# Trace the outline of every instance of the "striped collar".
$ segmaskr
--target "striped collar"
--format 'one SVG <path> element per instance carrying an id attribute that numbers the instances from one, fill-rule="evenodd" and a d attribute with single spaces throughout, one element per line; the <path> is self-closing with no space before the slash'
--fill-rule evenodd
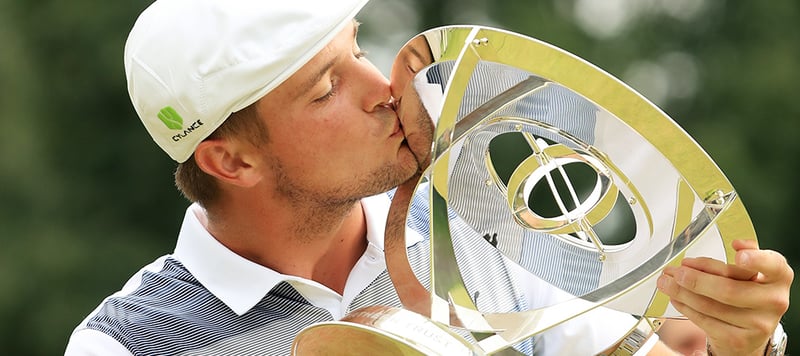
<path id="1" fill-rule="evenodd" d="M 342 297 L 320 283 L 300 277 L 285 275 L 241 257 L 226 247 L 209 234 L 199 219 L 206 214 L 205 209 L 194 203 L 187 209 L 173 256 L 184 265 L 200 283 L 238 315 L 242 315 L 252 308 L 271 290 L 279 283 L 285 281 L 291 284 L 312 304 L 328 309 L 335 316 L 340 313 L 336 310 L 343 308 L 331 306 L 331 299 L 338 300 L 340 305 Z M 359 271 L 360 263 L 352 272 L 345 290 L 345 296 L 358 294 L 361 290 L 349 292 L 351 281 L 365 278 L 357 278 L 359 273 L 376 274 L 386 269 L 383 260 L 383 249 L 384 229 L 390 201 L 386 193 L 362 199 L 361 203 L 364 208 L 367 224 L 367 239 L 370 245 L 365 253 L 372 253 L 380 256 L 380 265 L 376 266 L 379 270 Z M 407 247 L 423 240 L 420 235 L 407 228 Z M 352 288 L 365 288 L 360 286 Z"/>

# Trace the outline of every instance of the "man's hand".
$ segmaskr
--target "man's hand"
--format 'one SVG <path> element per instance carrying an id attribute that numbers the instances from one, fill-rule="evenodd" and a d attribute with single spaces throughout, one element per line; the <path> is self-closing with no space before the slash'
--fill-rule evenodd
<path id="1" fill-rule="evenodd" d="M 721 261 L 708 258 L 685 258 L 679 267 L 667 267 L 658 281 L 658 288 L 670 297 L 673 306 L 706 332 L 714 355 L 763 355 L 768 341 L 782 316 L 788 309 L 790 288 L 794 273 L 784 256 L 774 251 L 759 249 L 755 240 L 738 240 L 733 242 L 733 247 L 736 251 L 736 265 L 729 265 Z"/>

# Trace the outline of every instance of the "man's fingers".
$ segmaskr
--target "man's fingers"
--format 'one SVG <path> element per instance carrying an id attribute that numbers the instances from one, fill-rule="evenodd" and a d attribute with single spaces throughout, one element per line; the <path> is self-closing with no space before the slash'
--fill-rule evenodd
<path id="1" fill-rule="evenodd" d="M 759 249 L 757 241 L 753 240 L 734 240 L 732 246 L 736 251 L 736 265 L 742 268 L 754 271 L 760 272 L 758 280 L 763 283 L 767 283 L 787 281 L 791 282 L 793 278 L 794 274 L 785 257 L 776 251 L 766 250 Z"/>
<path id="2" fill-rule="evenodd" d="M 737 251 L 745 249 L 759 249 L 759 246 L 757 240 L 747 239 L 743 239 L 739 240 L 734 240 L 732 243 L 732 247 Z"/>
<path id="3" fill-rule="evenodd" d="M 700 258 L 687 258 L 681 261 L 681 265 L 687 267 L 708 273 L 733 279 L 740 280 L 752 280 L 758 273 L 758 271 L 754 271 L 737 265 L 730 265 L 721 261 L 709 258 L 702 257 Z"/>
<path id="4" fill-rule="evenodd" d="M 683 260 L 680 266 L 665 268 L 663 274 L 658 281 L 658 288 L 671 298 L 671 302 L 676 309 L 691 319 L 707 333 L 714 349 L 720 354 L 751 354 L 763 352 L 764 344 L 769 337 L 776 324 L 788 308 L 788 293 L 794 273 L 785 258 L 777 252 L 759 249 L 755 240 L 740 240 L 734 242 L 732 246 L 736 250 L 735 265 L 708 258 L 688 258 Z"/>
<path id="5" fill-rule="evenodd" d="M 761 283 L 791 283 L 794 274 L 785 257 L 778 252 L 758 249 L 757 241 L 752 240 L 737 240 L 732 243 L 736 253 L 735 259 L 736 265 L 728 264 L 722 261 L 704 257 L 696 258 L 685 258 L 680 265 L 712 274 L 742 281 L 751 280 Z"/>
<path id="6" fill-rule="evenodd" d="M 747 249 L 737 251 L 736 256 L 736 262 L 738 266 L 749 270 L 761 272 L 756 280 L 761 283 L 790 283 L 793 278 L 793 271 L 784 256 L 772 250 L 762 250 Z"/>
<path id="7" fill-rule="evenodd" d="M 753 345 L 762 345 L 763 333 L 757 328 L 736 326 L 725 321 L 706 314 L 692 307 L 677 301 L 673 301 L 673 306 L 680 312 L 705 331 L 710 342 L 714 345 L 716 350 L 722 354 L 729 354 L 720 346 L 723 346 L 735 353 L 748 353 L 749 349 L 761 350 L 764 346 L 757 346 L 753 349 Z"/>
<path id="8" fill-rule="evenodd" d="M 719 261 L 705 258 L 690 259 L 679 267 L 669 267 L 664 269 L 664 280 L 659 280 L 659 286 L 667 295 L 704 312 L 711 312 L 715 307 L 703 299 L 691 298 L 687 297 L 689 293 L 707 298 L 723 304 L 738 308 L 774 313 L 784 313 L 788 308 L 788 300 L 789 286 L 792 280 L 791 269 L 786 265 L 773 273 L 783 277 L 774 277 L 772 281 L 763 273 L 752 279 L 746 279 L 749 270 L 745 269 L 741 270 L 735 269 Z M 727 318 L 723 314 L 730 311 L 719 310 L 717 316 L 722 319 Z M 752 250 L 747 251 L 760 253 L 766 251 Z"/>
<path id="9" fill-rule="evenodd" d="M 717 308 L 712 301 L 736 308 L 752 308 L 758 306 L 769 291 L 750 281 L 740 281 L 686 267 L 672 267 L 664 271 L 664 280 L 659 280 L 659 287 L 668 295 L 705 312 L 713 313 L 713 309 Z M 729 309 L 721 309 L 714 313 L 722 319 Z"/>

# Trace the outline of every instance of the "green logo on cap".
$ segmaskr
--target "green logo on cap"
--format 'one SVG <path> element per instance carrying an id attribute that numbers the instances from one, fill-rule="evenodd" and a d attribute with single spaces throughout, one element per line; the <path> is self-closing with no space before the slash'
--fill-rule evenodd
<path id="1" fill-rule="evenodd" d="M 183 126 L 183 121 L 182 117 L 178 114 L 176 110 L 169 106 L 167 106 L 160 110 L 157 116 L 168 128 L 174 130 L 180 130 Z"/>

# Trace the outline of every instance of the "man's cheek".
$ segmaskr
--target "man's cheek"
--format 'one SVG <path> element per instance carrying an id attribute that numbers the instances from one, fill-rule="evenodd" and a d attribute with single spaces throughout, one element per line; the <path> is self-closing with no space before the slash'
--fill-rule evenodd
<path id="1" fill-rule="evenodd" d="M 407 134 L 407 138 L 409 146 L 417 159 L 421 169 L 425 169 L 430 164 L 433 135 L 433 129 L 434 129 L 432 121 L 424 110 L 420 110 L 415 119 L 414 130 L 410 133 Z"/>

